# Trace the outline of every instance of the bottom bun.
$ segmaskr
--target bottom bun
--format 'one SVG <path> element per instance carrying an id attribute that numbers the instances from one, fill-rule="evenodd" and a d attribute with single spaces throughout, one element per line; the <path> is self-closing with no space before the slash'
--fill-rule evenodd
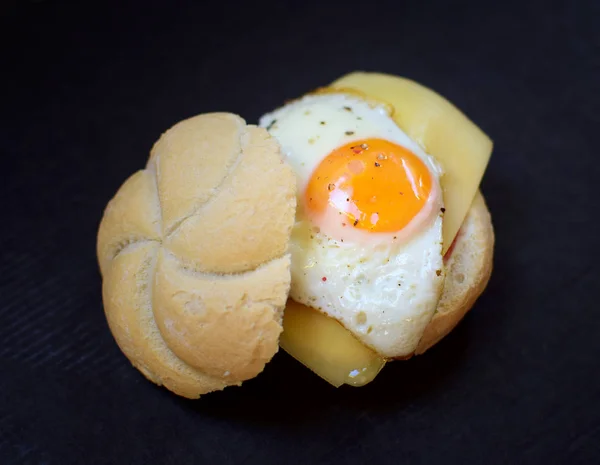
<path id="1" fill-rule="evenodd" d="M 485 288 L 491 275 L 493 258 L 494 242 L 494 232 L 490 215 L 482 195 L 478 192 L 455 240 L 446 259 L 446 277 L 443 291 L 437 310 L 426 328 L 415 352 L 416 356 L 423 353 L 442 339 L 458 324 L 474 304 Z"/>

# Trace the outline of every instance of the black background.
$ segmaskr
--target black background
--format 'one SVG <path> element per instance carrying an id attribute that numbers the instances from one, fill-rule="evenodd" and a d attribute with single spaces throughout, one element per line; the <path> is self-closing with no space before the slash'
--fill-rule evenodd
<path id="1" fill-rule="evenodd" d="M 371 2 L 311 5 L 307 3 L 145 2 L 106 1 L 69 3 L 50 1 L 4 4 L 1 22 L 1 140 L 0 225 L 0 463 L 88 464 L 273 463 L 299 464 L 426 463 L 600 463 L 600 347 L 598 217 L 600 44 L 599 2 Z M 179 120 L 205 111 L 233 111 L 254 122 L 266 111 L 354 69 L 383 71 L 411 77 L 448 97 L 495 140 L 495 150 L 482 186 L 492 213 L 497 235 L 495 269 L 490 285 L 466 320 L 444 341 L 424 356 L 388 365 L 375 382 L 361 389 L 332 388 L 281 352 L 259 378 L 196 401 L 183 400 L 146 381 L 121 355 L 106 325 L 101 302 L 101 283 L 95 257 L 95 234 L 105 204 L 128 175 L 144 165 L 149 149 L 161 132 Z"/>

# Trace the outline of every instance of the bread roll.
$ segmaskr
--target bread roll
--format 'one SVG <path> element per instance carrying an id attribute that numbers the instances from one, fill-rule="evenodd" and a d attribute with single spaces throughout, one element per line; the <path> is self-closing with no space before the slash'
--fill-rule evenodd
<path id="1" fill-rule="evenodd" d="M 194 117 L 177 124 L 165 133 L 153 147 L 146 169 L 136 172 L 122 186 L 106 208 L 98 233 L 97 253 L 103 280 L 103 300 L 107 320 L 118 345 L 131 362 L 150 380 L 190 399 L 255 377 L 277 351 L 283 312 L 290 285 L 288 242 L 295 215 L 295 177 L 290 167 L 283 162 L 278 144 L 264 129 L 248 125 L 236 114 L 214 113 Z"/>
<path id="2" fill-rule="evenodd" d="M 435 313 L 425 330 L 414 354 L 421 354 L 445 337 L 461 320 L 474 304 L 487 285 L 492 271 L 492 267 L 494 244 L 494 233 L 490 215 L 481 192 L 478 191 L 456 238 L 446 262 L 446 275 L 443 293 Z"/>

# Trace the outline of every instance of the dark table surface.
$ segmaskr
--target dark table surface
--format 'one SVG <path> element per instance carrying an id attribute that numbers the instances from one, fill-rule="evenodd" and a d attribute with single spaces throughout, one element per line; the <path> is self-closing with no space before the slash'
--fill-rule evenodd
<path id="1" fill-rule="evenodd" d="M 281 464 L 600 463 L 600 316 L 597 296 L 600 283 L 598 201 L 600 104 L 599 2 L 593 0 L 561 2 L 364 2 L 326 6 L 217 2 L 96 1 L 82 2 L 37 1 L 6 4 L 1 11 L 1 149 L 2 153 L 0 267 L 0 463 L 87 464 L 276 463 Z M 94 237 L 105 204 L 128 175 L 144 165 L 149 149 L 161 132 L 179 120 L 202 112 L 225 110 L 241 114 L 250 122 L 283 102 L 355 69 L 383 71 L 408 76 L 440 92 L 462 109 L 495 140 L 495 150 L 482 186 L 492 214 L 497 236 L 495 270 L 488 288 L 464 322 L 444 341 L 422 357 L 391 365 L 368 387 L 334 389 L 281 352 L 257 379 L 195 401 L 181 399 L 146 381 L 120 354 L 104 319 Z"/>

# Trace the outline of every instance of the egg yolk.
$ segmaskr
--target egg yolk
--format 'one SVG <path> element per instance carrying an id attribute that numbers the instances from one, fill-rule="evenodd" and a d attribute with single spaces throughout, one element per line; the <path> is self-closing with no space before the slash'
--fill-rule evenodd
<path id="1" fill-rule="evenodd" d="M 314 216 L 320 216 L 330 207 L 337 211 L 344 217 L 342 225 L 374 232 L 392 232 L 402 230 L 419 213 L 426 203 L 432 190 L 433 182 L 432 175 L 423 161 L 408 149 L 386 140 L 373 138 L 354 141 L 336 149 L 324 158 L 312 174 L 305 192 L 305 205 L 308 213 Z"/>

